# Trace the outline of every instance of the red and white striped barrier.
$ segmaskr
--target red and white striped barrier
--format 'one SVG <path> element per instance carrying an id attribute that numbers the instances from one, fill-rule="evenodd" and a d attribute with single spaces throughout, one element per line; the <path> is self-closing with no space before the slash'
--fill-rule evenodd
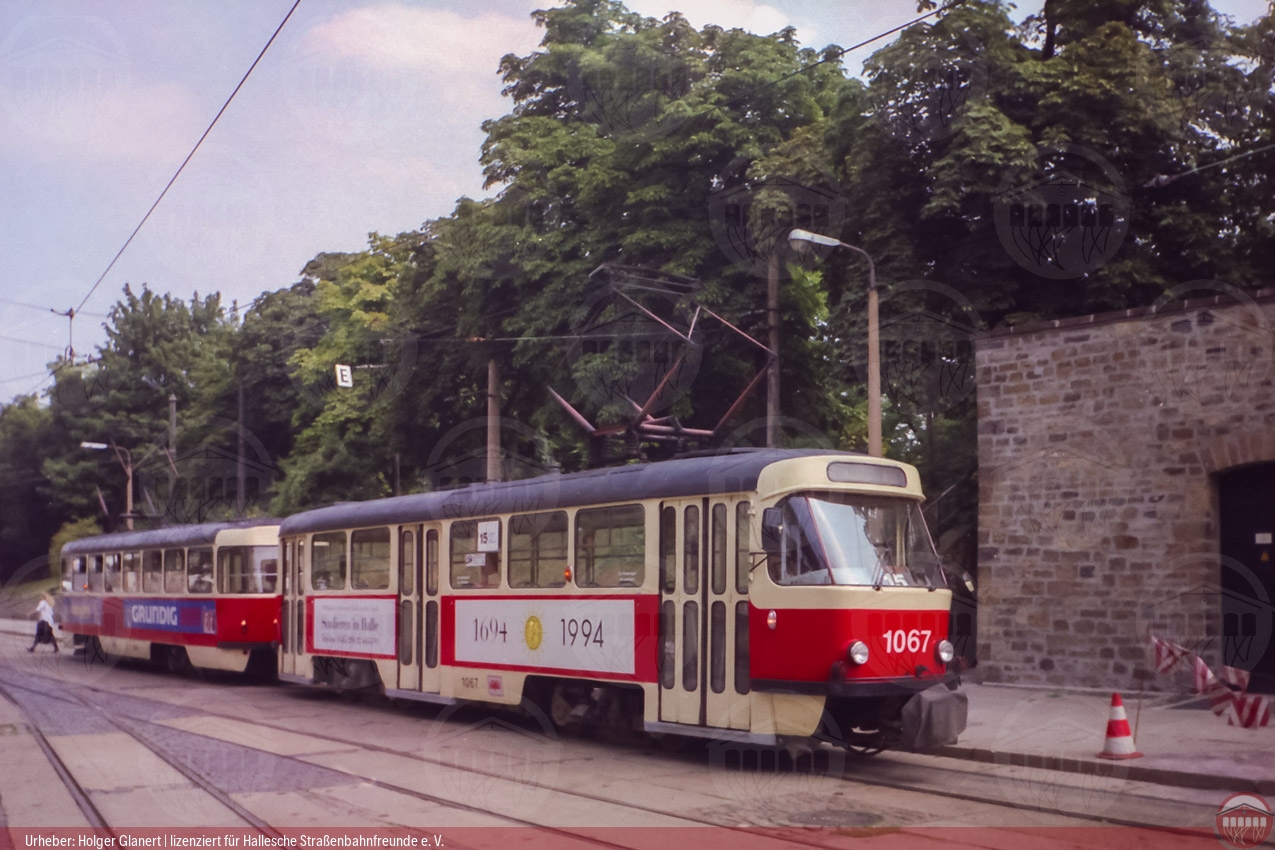
<path id="1" fill-rule="evenodd" d="M 1250 672 L 1227 666 L 1222 668 L 1221 677 L 1216 676 L 1199 655 L 1179 645 L 1149 633 L 1155 652 L 1155 665 L 1158 672 L 1170 676 L 1179 666 L 1191 668 L 1195 692 L 1209 700 L 1210 706 L 1215 715 L 1226 718 L 1229 725 L 1236 725 L 1245 728 L 1265 727 L 1269 724 L 1271 711 L 1268 697 L 1247 694 Z"/>

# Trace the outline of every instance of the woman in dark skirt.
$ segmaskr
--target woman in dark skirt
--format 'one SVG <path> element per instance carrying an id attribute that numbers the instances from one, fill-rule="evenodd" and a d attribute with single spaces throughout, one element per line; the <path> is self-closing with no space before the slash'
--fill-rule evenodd
<path id="1" fill-rule="evenodd" d="M 52 645 L 55 653 L 59 653 L 59 648 L 54 631 L 54 617 L 51 597 L 47 594 L 42 594 L 42 597 L 34 612 L 38 619 L 37 623 L 35 639 L 28 652 L 33 652 L 36 646 L 43 643 Z"/>

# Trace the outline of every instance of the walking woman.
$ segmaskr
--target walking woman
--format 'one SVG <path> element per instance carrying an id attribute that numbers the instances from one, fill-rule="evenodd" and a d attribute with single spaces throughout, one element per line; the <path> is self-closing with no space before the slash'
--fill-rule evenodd
<path id="1" fill-rule="evenodd" d="M 34 612 L 38 619 L 36 629 L 35 639 L 28 651 L 33 653 L 37 645 L 43 643 L 50 643 L 56 655 L 60 651 L 54 631 L 54 615 L 51 597 L 46 593 L 41 595 L 41 599 Z"/>

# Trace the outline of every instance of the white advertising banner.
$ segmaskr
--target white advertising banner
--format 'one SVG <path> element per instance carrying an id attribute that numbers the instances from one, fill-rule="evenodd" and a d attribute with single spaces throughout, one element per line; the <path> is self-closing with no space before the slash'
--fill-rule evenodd
<path id="1" fill-rule="evenodd" d="M 332 652 L 390 658 L 396 656 L 396 600 L 392 598 L 347 598 L 317 597 L 312 600 L 312 621 L 313 651 L 317 653 Z"/>
<path id="2" fill-rule="evenodd" d="M 632 675 L 635 671 L 634 623 L 634 601 L 628 600 L 458 599 L 455 604 L 455 657 L 458 662 L 497 666 L 510 665 L 578 671 Z"/>

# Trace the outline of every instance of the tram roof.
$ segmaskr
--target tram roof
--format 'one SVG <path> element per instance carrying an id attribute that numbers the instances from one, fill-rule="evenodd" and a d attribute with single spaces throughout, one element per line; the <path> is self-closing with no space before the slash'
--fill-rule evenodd
<path id="1" fill-rule="evenodd" d="M 221 522 L 174 526 L 148 530 L 123 532 L 99 535 L 79 539 L 66 544 L 62 550 L 63 555 L 73 555 L 107 551 L 172 547 L 184 547 L 196 545 L 211 545 L 220 531 L 250 528 L 279 524 L 279 519 L 258 519 L 241 522 Z"/>
<path id="2" fill-rule="evenodd" d="M 669 498 L 755 490 L 760 472 L 769 465 L 787 459 L 816 456 L 863 456 L 859 454 L 819 449 L 759 449 L 725 454 L 693 457 L 532 478 L 360 502 L 336 504 L 295 514 L 282 521 L 280 535 L 293 535 L 323 531 L 548 510 L 658 498 Z"/>

